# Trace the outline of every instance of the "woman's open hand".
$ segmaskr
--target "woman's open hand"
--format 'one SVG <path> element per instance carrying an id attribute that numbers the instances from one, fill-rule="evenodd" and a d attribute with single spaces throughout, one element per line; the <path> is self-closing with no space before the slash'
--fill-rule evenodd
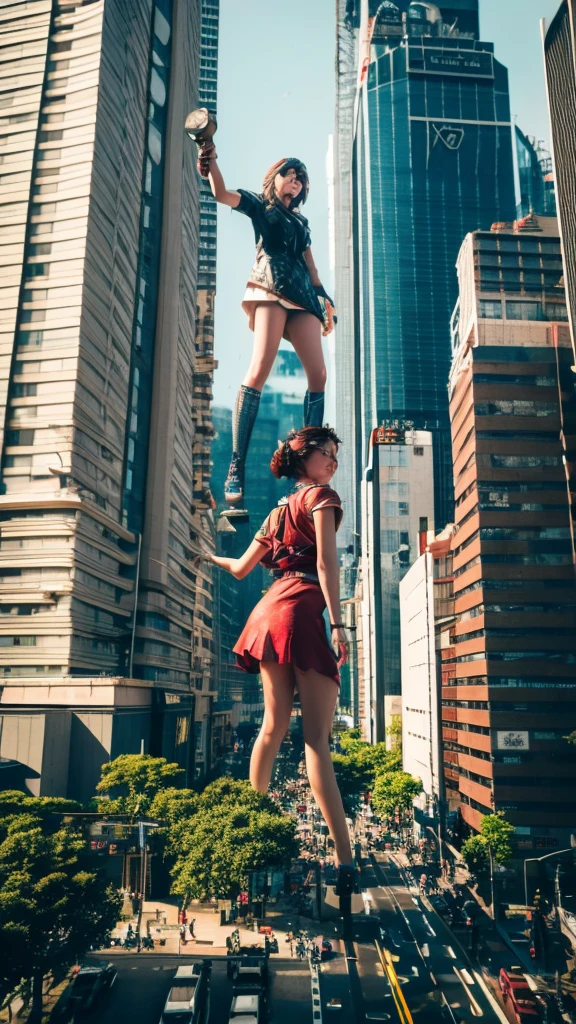
<path id="1" fill-rule="evenodd" d="M 340 667 L 348 662 L 349 652 L 348 641 L 346 631 L 343 627 L 336 627 L 331 630 L 331 640 L 333 648 L 338 659 L 338 667 Z"/>

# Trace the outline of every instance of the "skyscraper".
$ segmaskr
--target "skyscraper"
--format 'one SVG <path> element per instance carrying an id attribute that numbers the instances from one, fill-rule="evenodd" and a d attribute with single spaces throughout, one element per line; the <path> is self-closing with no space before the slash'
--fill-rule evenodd
<path id="1" fill-rule="evenodd" d="M 191 534 L 195 542 L 200 541 L 204 547 L 214 548 L 214 501 L 210 489 L 211 467 L 210 448 L 214 432 L 210 415 L 214 369 L 214 313 L 216 288 L 217 220 L 216 203 L 207 180 L 198 176 L 200 205 L 195 339 L 193 369 L 193 398 L 191 408 L 194 430 L 194 439 L 192 452 L 193 496 Z M 213 620 L 215 607 L 214 572 L 207 562 L 199 562 L 195 568 L 197 592 L 193 624 L 193 680 L 195 691 L 196 748 L 195 773 L 199 777 L 211 767 L 211 727 L 216 688 L 216 651 Z M 219 29 L 219 0 L 201 0 L 201 29 L 199 103 L 215 115 L 217 110 L 218 37 Z"/>
<path id="2" fill-rule="evenodd" d="M 354 34 L 357 67 L 351 147 L 341 146 L 340 175 L 350 174 L 350 246 L 337 249 L 337 282 L 344 279 L 346 253 L 352 253 L 352 309 L 339 338 L 341 396 L 337 426 L 344 436 L 354 438 L 352 495 L 354 531 L 360 534 L 364 566 L 379 566 L 383 577 L 362 578 L 363 603 L 374 607 L 373 641 L 380 653 L 373 658 L 366 687 L 371 693 L 376 736 L 382 738 L 386 724 L 385 700 L 400 696 L 398 576 L 384 571 L 391 531 L 363 503 L 371 501 L 372 437 L 381 424 L 432 433 L 434 461 L 434 508 L 418 510 L 440 529 L 453 518 L 453 478 L 446 383 L 450 365 L 450 318 L 457 294 L 455 262 L 465 232 L 515 215 L 515 190 L 507 70 L 494 59 L 492 44 L 479 41 L 478 0 L 459 0 L 445 4 L 365 0 L 358 13 L 353 5 L 350 29 Z M 402 552 L 404 572 L 418 555 L 416 544 Z M 379 495 L 383 506 L 398 499 L 393 486 Z M 348 193 L 344 190 L 342 223 L 346 224 Z M 415 494 L 409 494 L 407 503 L 412 514 Z"/>
<path id="3" fill-rule="evenodd" d="M 514 132 L 516 164 L 518 177 L 518 186 L 516 212 L 519 219 L 531 213 L 547 216 L 556 216 L 556 207 L 551 155 L 536 138 L 525 135 L 516 124 Z"/>
<path id="4" fill-rule="evenodd" d="M 458 295 L 454 264 L 465 232 L 514 216 L 515 204 L 507 70 L 494 59 L 493 44 L 479 41 L 478 0 L 443 3 L 387 2 L 364 4 L 359 32 L 355 132 L 352 160 L 352 244 L 354 256 L 354 295 L 353 330 L 339 342 L 357 353 L 352 402 L 341 410 L 342 419 L 354 418 L 345 430 L 357 438 L 357 488 L 366 459 L 371 431 L 385 419 L 411 420 L 416 428 L 435 431 L 435 512 L 438 525 L 452 519 L 452 482 L 446 382 L 450 364 L 450 315 Z"/>
<path id="5" fill-rule="evenodd" d="M 544 51 L 547 91 L 551 128 L 554 169 L 556 182 L 558 215 L 564 254 L 566 296 L 572 334 L 572 342 L 576 354 L 576 0 L 562 0 L 556 15 L 544 35 Z"/>
<path id="6" fill-rule="evenodd" d="M 447 797 L 469 825 L 478 830 L 482 814 L 503 810 L 514 826 L 519 849 L 569 847 L 575 812 L 576 750 L 565 738 L 576 726 L 576 600 L 574 586 L 574 486 L 566 474 L 576 427 L 576 400 L 557 223 L 554 218 L 530 218 L 466 236 L 458 261 L 460 298 L 454 319 L 454 359 L 449 382 L 455 476 L 456 528 L 452 541 L 455 609 L 454 645 L 443 667 L 453 669 L 451 680 L 446 672 L 442 696 L 442 724 Z"/>
<path id="7" fill-rule="evenodd" d="M 198 101 L 200 5 L 196 0 L 95 0 L 33 0 L 4 7 L 2 64 L 7 83 L 0 122 L 1 200 L 5 226 L 2 248 L 2 471 L 0 565 L 0 672 L 3 680 L 1 754 L 24 764 L 32 791 L 85 798 L 92 793 L 102 762 L 122 752 L 146 750 L 180 762 L 192 778 L 194 750 L 193 624 L 198 603 L 211 587 L 191 566 L 201 547 L 192 526 L 193 369 L 199 208 L 195 153 L 182 132 L 186 114 Z"/>

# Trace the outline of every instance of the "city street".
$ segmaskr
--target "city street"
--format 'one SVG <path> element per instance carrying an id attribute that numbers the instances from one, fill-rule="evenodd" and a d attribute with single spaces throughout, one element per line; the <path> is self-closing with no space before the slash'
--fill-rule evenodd
<path id="1" fill-rule="evenodd" d="M 462 1024 L 481 1017 L 488 1024 L 510 1020 L 488 989 L 480 971 L 472 967 L 454 935 L 434 911 L 428 900 L 417 895 L 410 876 L 403 872 L 390 854 L 377 853 L 364 863 L 361 880 L 369 898 L 370 914 L 355 916 L 350 940 L 335 942 L 335 956 L 320 967 L 321 1016 L 358 1024 L 375 1019 L 396 1021 L 400 1024 L 447 1022 Z M 136 1017 L 141 1024 L 158 1024 L 174 969 L 191 958 L 160 954 L 107 953 L 118 968 L 118 979 L 106 1001 L 99 1006 L 94 1019 L 107 1024 L 123 1024 L 127 1017 Z M 271 956 L 268 1022 L 305 1024 L 315 1021 L 309 963 Z M 227 979 L 224 958 L 213 957 L 210 1022 L 227 1022 L 232 995 L 232 983 Z M 383 962 L 386 952 L 392 958 L 387 965 Z M 201 959 L 197 947 L 193 959 Z"/>

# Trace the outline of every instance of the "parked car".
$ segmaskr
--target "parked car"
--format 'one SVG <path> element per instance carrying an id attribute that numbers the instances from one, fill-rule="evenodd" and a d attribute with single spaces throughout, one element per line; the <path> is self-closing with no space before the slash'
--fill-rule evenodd
<path id="1" fill-rule="evenodd" d="M 75 976 L 72 985 L 69 998 L 69 1004 L 73 1007 L 74 1013 L 88 1012 L 94 1008 L 104 993 L 111 988 L 117 978 L 117 969 L 112 963 L 92 962 L 81 967 Z"/>
<path id="2" fill-rule="evenodd" d="M 235 1021 L 239 1024 L 261 1024 L 264 1018 L 263 999 L 261 993 L 235 995 L 232 1002 L 229 1018 L 229 1022 Z"/>
<path id="3" fill-rule="evenodd" d="M 161 1024 L 205 1024 L 209 1015 L 210 991 L 210 982 L 212 963 L 209 959 L 202 962 L 177 968 L 168 995 L 161 1019 Z"/>
<path id="4" fill-rule="evenodd" d="M 541 1010 L 527 981 L 521 967 L 515 966 L 509 968 L 501 968 L 499 975 L 499 984 L 503 1000 L 508 1002 L 518 1024 L 533 1024 L 542 1019 Z"/>

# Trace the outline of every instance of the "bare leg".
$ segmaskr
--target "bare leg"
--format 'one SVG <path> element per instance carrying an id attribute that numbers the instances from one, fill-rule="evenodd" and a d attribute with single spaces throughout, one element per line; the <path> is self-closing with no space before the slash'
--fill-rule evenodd
<path id="1" fill-rule="evenodd" d="M 253 747 L 250 764 L 250 781 L 253 788 L 262 793 L 266 793 L 269 787 L 273 765 L 280 745 L 289 727 L 295 684 L 293 670 L 290 665 L 279 665 L 274 662 L 261 662 L 260 671 L 263 687 L 265 711 L 262 726 Z"/>
<path id="2" fill-rule="evenodd" d="M 351 864 L 352 856 L 348 828 L 330 754 L 329 739 L 339 689 L 333 680 L 313 670 L 304 672 L 294 668 L 301 702 L 307 773 L 313 794 L 321 810 L 335 844 L 337 863 Z"/>
<path id="3" fill-rule="evenodd" d="M 298 356 L 306 373 L 309 392 L 324 392 L 327 376 L 322 346 L 321 323 L 313 314 L 305 312 L 290 314 L 288 321 L 286 333 Z"/>
<path id="4" fill-rule="evenodd" d="M 255 310 L 253 351 L 250 366 L 243 380 L 243 385 L 261 391 L 270 373 L 276 357 L 286 322 L 287 311 L 280 303 L 265 302 L 258 305 Z"/>

